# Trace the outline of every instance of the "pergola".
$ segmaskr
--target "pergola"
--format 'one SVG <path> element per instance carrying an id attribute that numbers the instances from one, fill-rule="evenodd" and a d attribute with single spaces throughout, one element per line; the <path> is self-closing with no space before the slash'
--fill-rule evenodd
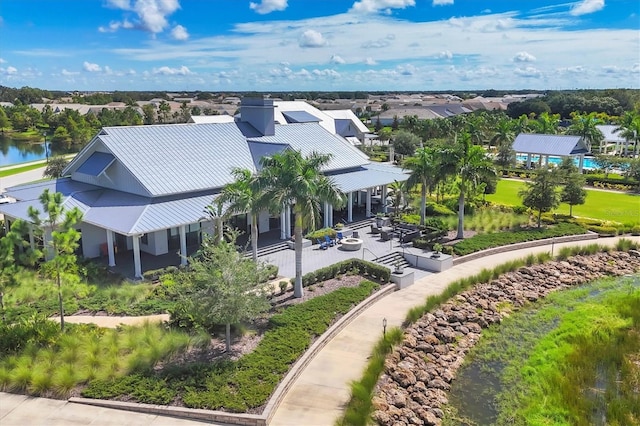
<path id="1" fill-rule="evenodd" d="M 583 168 L 584 157 L 589 151 L 581 136 L 567 135 L 541 134 L 529 134 L 521 133 L 516 138 L 513 144 L 513 150 L 517 153 L 527 155 L 526 168 L 530 168 L 532 156 L 538 156 L 538 162 L 541 167 L 543 158 L 544 158 L 544 164 L 548 165 L 549 161 L 549 157 L 573 157 L 578 156 L 579 160 L 578 167 L 581 173 Z"/>

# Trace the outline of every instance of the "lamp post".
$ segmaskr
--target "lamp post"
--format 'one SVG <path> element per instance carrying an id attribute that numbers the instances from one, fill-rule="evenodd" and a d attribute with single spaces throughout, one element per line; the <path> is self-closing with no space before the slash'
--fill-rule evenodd
<path id="1" fill-rule="evenodd" d="M 46 159 L 47 164 L 49 161 L 49 157 L 47 141 L 46 137 L 47 135 L 46 130 L 44 133 L 43 131 L 44 143 Z"/>
<path id="2" fill-rule="evenodd" d="M 386 333 L 387 321 L 386 316 L 385 319 L 384 317 L 382 321 L 383 327 L 383 337 L 387 338 L 386 337 Z"/>

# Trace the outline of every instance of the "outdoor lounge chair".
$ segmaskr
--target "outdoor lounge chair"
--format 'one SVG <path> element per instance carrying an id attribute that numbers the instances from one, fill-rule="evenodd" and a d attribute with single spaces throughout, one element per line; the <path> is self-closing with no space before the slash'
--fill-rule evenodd
<path id="1" fill-rule="evenodd" d="M 371 233 L 374 234 L 379 234 L 380 232 L 380 228 L 376 225 L 378 224 L 371 224 Z"/>
<path id="2" fill-rule="evenodd" d="M 325 250 L 329 247 L 327 242 L 320 239 L 317 239 L 317 243 L 319 244 L 319 248 L 323 250 Z"/>
<path id="3" fill-rule="evenodd" d="M 343 233 L 340 230 L 338 233 L 337 231 L 336 239 L 337 243 L 341 243 L 342 239 L 344 239 Z"/>
<path id="4" fill-rule="evenodd" d="M 380 234 L 380 239 L 383 241 L 387 241 L 391 239 L 392 239 L 393 234 L 390 232 L 385 231 L 381 231 Z"/>
<path id="5" fill-rule="evenodd" d="M 336 243 L 335 239 L 330 238 L 328 235 L 325 235 L 325 241 L 328 246 L 334 246 Z"/>

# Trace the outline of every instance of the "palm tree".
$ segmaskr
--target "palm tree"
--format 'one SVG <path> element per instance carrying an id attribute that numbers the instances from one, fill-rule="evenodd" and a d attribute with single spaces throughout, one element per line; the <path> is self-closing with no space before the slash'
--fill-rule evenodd
<path id="1" fill-rule="evenodd" d="M 595 126 L 602 122 L 596 117 L 594 113 L 586 115 L 575 114 L 572 120 L 572 124 L 568 128 L 566 134 L 581 136 L 590 151 L 592 146 L 599 146 L 599 152 L 601 152 L 600 144 L 604 140 L 604 136 L 600 130 Z"/>
<path id="2" fill-rule="evenodd" d="M 551 114 L 551 115 L 547 112 L 542 112 L 538 117 L 534 123 L 534 127 L 537 133 L 544 134 L 558 134 L 558 127 L 560 122 L 560 118 L 559 114 Z"/>
<path id="3" fill-rule="evenodd" d="M 406 181 L 395 181 L 387 186 L 390 192 L 389 196 L 391 197 L 391 203 L 394 209 L 394 214 L 398 214 L 399 212 L 403 210 L 403 203 L 407 196 L 407 185 Z"/>
<path id="4" fill-rule="evenodd" d="M 403 168 L 412 171 L 406 185 L 410 189 L 420 184 L 421 191 L 420 214 L 420 225 L 425 225 L 426 207 L 426 201 L 427 191 L 431 189 L 435 182 L 439 171 L 434 149 L 427 147 L 416 149 L 414 156 L 406 158 L 403 164 Z"/>
<path id="5" fill-rule="evenodd" d="M 344 197 L 331 178 L 323 175 L 320 170 L 330 161 L 330 155 L 325 155 L 314 152 L 305 158 L 300 152 L 292 150 L 286 150 L 269 157 L 263 157 L 260 161 L 262 168 L 259 177 L 259 186 L 264 192 L 264 196 L 275 206 L 279 208 L 288 204 L 293 204 L 294 219 L 295 255 L 295 262 L 296 274 L 294 288 L 294 297 L 303 297 L 302 278 L 302 250 L 303 228 L 309 226 L 314 228 L 319 221 L 322 202 L 329 202 L 340 209 L 345 203 Z"/>
<path id="6" fill-rule="evenodd" d="M 257 261 L 258 235 L 258 214 L 267 207 L 266 198 L 263 197 L 263 193 L 260 189 L 257 177 L 248 169 L 235 168 L 231 171 L 235 181 L 224 186 L 218 199 L 219 203 L 226 205 L 225 215 L 231 215 L 247 213 L 250 217 L 251 221 L 251 234 L 252 256 L 254 261 Z"/>
<path id="7" fill-rule="evenodd" d="M 507 119 L 504 119 L 497 122 L 495 126 L 495 131 L 492 137 L 489 142 L 489 146 L 500 146 L 504 144 L 512 144 L 514 140 L 516 135 L 515 135 L 513 122 Z"/>
<path id="8" fill-rule="evenodd" d="M 217 246 L 222 241 L 223 233 L 223 222 L 224 218 L 223 203 L 219 202 L 220 201 L 214 199 L 212 203 L 206 206 L 203 211 L 206 215 L 209 220 L 214 223 L 214 242 Z"/>
<path id="9" fill-rule="evenodd" d="M 457 172 L 460 178 L 460 191 L 458 203 L 458 220 L 457 239 L 462 239 L 464 236 L 464 211 L 465 193 L 475 189 L 478 185 L 482 177 L 487 176 L 495 175 L 496 173 L 491 161 L 487 156 L 483 148 L 472 144 L 470 135 L 464 132 L 459 139 L 457 155 Z"/>
<path id="10" fill-rule="evenodd" d="M 626 142 L 625 145 L 624 154 L 628 155 L 628 146 L 630 141 L 634 142 L 636 155 L 638 154 L 640 147 L 640 114 L 633 112 L 626 112 L 621 118 L 619 126 L 614 132 L 619 132 Z"/>
<path id="11" fill-rule="evenodd" d="M 521 133 L 528 133 L 532 131 L 532 124 L 529 119 L 527 115 L 523 114 L 516 121 L 514 127 L 514 133 L 517 135 Z"/>

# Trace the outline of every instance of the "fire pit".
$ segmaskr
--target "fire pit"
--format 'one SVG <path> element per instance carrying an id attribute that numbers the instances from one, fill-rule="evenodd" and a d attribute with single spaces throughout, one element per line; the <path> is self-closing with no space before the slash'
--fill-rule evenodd
<path id="1" fill-rule="evenodd" d="M 356 251 L 361 249 L 362 247 L 363 240 L 358 238 L 346 238 L 341 241 L 341 246 L 343 250 L 350 251 Z"/>

